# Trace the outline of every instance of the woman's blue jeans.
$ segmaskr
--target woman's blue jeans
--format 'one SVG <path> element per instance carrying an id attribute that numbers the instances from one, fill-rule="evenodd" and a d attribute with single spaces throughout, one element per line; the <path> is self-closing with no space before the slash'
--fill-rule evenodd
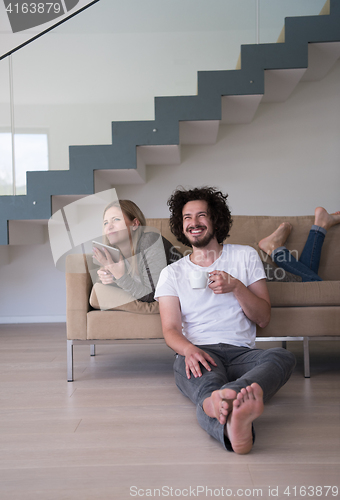
<path id="1" fill-rule="evenodd" d="M 318 272 L 322 248 L 326 233 L 326 230 L 321 227 L 313 225 L 310 231 L 305 245 L 299 260 L 296 260 L 294 256 L 283 246 L 274 250 L 271 255 L 272 260 L 281 268 L 291 273 L 302 277 L 302 282 L 321 281 L 323 280 L 318 276 Z"/>

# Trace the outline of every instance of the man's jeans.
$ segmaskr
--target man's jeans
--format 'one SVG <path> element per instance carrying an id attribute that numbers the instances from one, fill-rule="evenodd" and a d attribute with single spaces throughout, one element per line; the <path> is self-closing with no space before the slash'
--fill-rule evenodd
<path id="1" fill-rule="evenodd" d="M 202 376 L 195 378 L 191 373 L 191 379 L 187 378 L 185 367 L 185 358 L 177 354 L 174 364 L 174 370 L 176 383 L 181 392 L 190 399 L 197 407 L 197 418 L 200 425 L 205 430 L 213 437 L 222 443 L 225 448 L 232 452 L 231 444 L 224 434 L 224 425 L 221 425 L 217 419 L 209 417 L 204 411 L 202 406 L 205 399 L 210 396 L 213 391 L 226 388 L 233 389 L 237 393 L 242 389 L 255 382 L 259 384 L 264 394 L 264 402 L 268 401 L 288 380 L 295 366 L 295 356 L 284 348 L 274 348 L 266 350 L 256 349 L 251 349 L 247 347 L 239 347 L 223 343 L 210 345 L 203 345 L 197 346 L 208 354 L 215 360 L 217 367 L 211 366 L 210 372 L 201 365 Z"/>

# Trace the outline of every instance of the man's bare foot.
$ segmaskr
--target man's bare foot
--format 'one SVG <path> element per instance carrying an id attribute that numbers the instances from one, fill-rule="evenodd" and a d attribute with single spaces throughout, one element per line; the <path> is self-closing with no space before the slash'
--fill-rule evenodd
<path id="1" fill-rule="evenodd" d="M 292 225 L 287 222 L 283 222 L 272 234 L 262 239 L 259 243 L 259 248 L 269 255 L 277 248 L 284 245 L 292 229 Z"/>
<path id="2" fill-rule="evenodd" d="M 237 397 L 233 402 L 233 408 L 228 417 L 225 432 L 231 443 L 234 453 L 243 454 L 249 453 L 252 448 L 253 443 L 252 426 L 253 421 L 262 414 L 264 408 L 263 399 L 263 392 L 261 388 L 257 383 L 253 383 L 240 391 L 237 395 Z"/>
<path id="3" fill-rule="evenodd" d="M 221 389 L 213 392 L 210 397 L 206 398 L 203 403 L 203 409 L 206 414 L 212 418 L 216 418 L 222 425 L 226 425 L 228 414 L 233 410 L 233 402 L 237 399 L 237 394 L 235 390 L 229 389 Z"/>
<path id="4" fill-rule="evenodd" d="M 330 214 L 322 207 L 317 207 L 315 210 L 315 219 L 314 224 L 327 230 L 334 225 L 339 224 L 340 222 L 340 211 Z"/>

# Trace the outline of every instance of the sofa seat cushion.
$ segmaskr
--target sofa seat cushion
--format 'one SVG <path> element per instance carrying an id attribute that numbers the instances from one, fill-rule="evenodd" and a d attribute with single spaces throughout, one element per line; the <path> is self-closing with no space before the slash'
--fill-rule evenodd
<path id="1" fill-rule="evenodd" d="M 159 314 L 141 314 L 137 316 L 134 312 L 114 311 L 93 311 L 87 312 L 87 340 L 98 339 L 104 340 L 147 339 L 163 339 L 160 316 Z"/>
<path id="2" fill-rule="evenodd" d="M 321 281 L 319 282 L 310 282 L 300 283 L 290 282 L 278 283 L 280 282 L 267 283 L 272 307 L 276 307 L 325 306 L 340 306 L 340 281 Z"/>
<path id="3" fill-rule="evenodd" d="M 118 287 L 106 285 L 99 283 L 95 283 L 92 289 L 90 297 L 90 304 L 93 309 L 116 311 L 122 311 L 131 312 L 139 314 L 159 314 L 159 304 L 155 301 L 150 303 L 146 302 L 142 302 L 134 299 L 134 297 Z"/>
<path id="4" fill-rule="evenodd" d="M 264 328 L 257 326 L 257 337 L 327 337 L 340 337 L 340 306 L 321 306 L 319 307 L 273 307 L 271 313 L 271 319 L 268 325 Z"/>

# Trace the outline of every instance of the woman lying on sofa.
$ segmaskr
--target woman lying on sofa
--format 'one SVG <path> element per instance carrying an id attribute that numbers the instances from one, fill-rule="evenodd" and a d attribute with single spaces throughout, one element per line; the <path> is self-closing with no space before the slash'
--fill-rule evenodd
<path id="1" fill-rule="evenodd" d="M 270 256 L 277 265 L 289 274 L 289 278 L 281 281 L 300 281 L 304 282 L 319 281 L 323 280 L 317 275 L 318 271 L 321 254 L 322 246 L 328 229 L 335 225 L 340 223 L 340 211 L 330 214 L 322 207 L 315 208 L 315 217 L 314 224 L 311 229 L 299 260 L 296 260 L 284 245 L 292 229 L 292 225 L 288 222 L 284 222 L 270 235 L 259 242 L 260 249 Z M 294 275 L 300 277 L 300 279 L 294 279 Z"/>
<path id="2" fill-rule="evenodd" d="M 93 248 L 93 255 L 102 267 L 97 272 L 100 282 L 105 285 L 112 285 L 119 288 L 138 301 L 150 303 L 154 302 L 154 292 L 161 271 L 166 265 L 179 259 L 183 256 L 173 247 L 171 243 L 155 231 L 145 231 L 146 221 L 143 213 L 135 203 L 129 200 L 121 200 L 117 202 L 112 202 L 104 209 L 103 222 L 103 230 L 106 240 L 106 244 L 119 250 L 118 261 L 114 262 L 108 250 L 104 248 Z"/>

